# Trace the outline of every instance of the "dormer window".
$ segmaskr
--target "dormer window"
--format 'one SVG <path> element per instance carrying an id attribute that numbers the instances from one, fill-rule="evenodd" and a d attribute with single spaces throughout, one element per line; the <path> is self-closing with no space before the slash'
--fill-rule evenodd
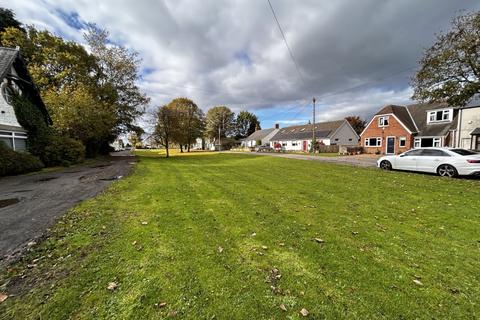
<path id="1" fill-rule="evenodd" d="M 0 90 L 3 97 L 7 104 L 11 105 L 13 101 L 14 97 L 14 96 L 18 91 L 14 83 L 12 83 L 9 79 L 1 84 Z"/>
<path id="2" fill-rule="evenodd" d="M 453 113 L 451 109 L 443 109 L 445 110 L 441 110 L 429 111 L 428 114 L 428 118 L 427 116 L 428 123 L 441 122 L 448 122 L 452 121 L 452 119 Z"/>
<path id="3" fill-rule="evenodd" d="M 381 127 L 385 127 L 389 125 L 389 117 L 387 116 L 382 116 L 378 118 L 378 126 Z"/>

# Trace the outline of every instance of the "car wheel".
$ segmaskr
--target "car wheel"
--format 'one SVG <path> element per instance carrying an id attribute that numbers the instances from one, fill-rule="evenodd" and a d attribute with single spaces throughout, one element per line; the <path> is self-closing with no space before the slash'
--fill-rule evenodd
<path id="1" fill-rule="evenodd" d="M 386 170 L 392 170 L 392 166 L 390 162 L 386 160 L 382 160 L 380 164 L 380 168 Z"/>
<path id="2" fill-rule="evenodd" d="M 452 178 L 458 176 L 458 173 L 456 169 L 451 165 L 447 164 L 443 164 L 438 167 L 437 172 L 439 176 Z"/>

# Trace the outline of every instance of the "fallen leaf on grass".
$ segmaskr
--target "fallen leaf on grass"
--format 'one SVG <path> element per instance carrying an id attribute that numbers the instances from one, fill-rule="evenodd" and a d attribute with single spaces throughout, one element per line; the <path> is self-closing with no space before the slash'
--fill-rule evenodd
<path id="1" fill-rule="evenodd" d="M 4 302 L 8 297 L 8 295 L 4 293 L 0 293 L 0 303 Z"/>
<path id="2" fill-rule="evenodd" d="M 281 310 L 286 311 L 287 311 L 287 309 L 285 305 L 283 304 L 282 303 L 279 307 Z"/>
<path id="3" fill-rule="evenodd" d="M 268 247 L 264 245 L 263 245 L 260 247 L 264 250 L 268 250 Z"/>
<path id="4" fill-rule="evenodd" d="M 132 242 L 133 247 L 134 246 L 138 243 L 137 242 L 136 240 Z"/>
<path id="5" fill-rule="evenodd" d="M 224 248 L 220 246 L 218 248 L 218 252 L 221 253 L 224 251 Z"/>
<path id="6" fill-rule="evenodd" d="M 141 223 L 142 225 L 146 225 L 149 223 L 145 221 L 142 221 Z"/>
<path id="7" fill-rule="evenodd" d="M 118 283 L 116 282 L 110 282 L 107 287 L 108 290 L 113 291 L 118 287 Z"/>
<path id="8" fill-rule="evenodd" d="M 325 243 L 325 240 L 324 240 L 320 238 L 314 238 L 314 240 L 318 243 Z"/>
<path id="9" fill-rule="evenodd" d="M 300 310 L 300 314 L 304 317 L 308 316 L 309 314 L 308 310 L 304 308 L 303 308 Z"/>
<path id="10" fill-rule="evenodd" d="M 416 285 L 423 286 L 423 283 L 419 280 L 418 279 L 414 279 L 413 281 Z"/>
<path id="11" fill-rule="evenodd" d="M 155 306 L 159 308 L 162 308 L 166 306 L 168 304 L 166 302 L 163 302 L 159 303 L 155 303 Z"/>

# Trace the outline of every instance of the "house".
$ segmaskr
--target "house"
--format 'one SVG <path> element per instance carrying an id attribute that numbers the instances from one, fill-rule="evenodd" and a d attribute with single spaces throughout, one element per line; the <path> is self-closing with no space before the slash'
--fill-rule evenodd
<path id="1" fill-rule="evenodd" d="M 313 129 L 315 132 L 315 140 L 325 145 L 357 145 L 359 137 L 347 120 L 338 120 L 336 121 L 315 123 L 315 127 L 311 124 L 286 127 L 279 130 L 270 140 L 270 146 L 274 149 L 276 145 L 280 145 L 284 150 L 291 151 L 308 151 L 311 147 Z"/>
<path id="2" fill-rule="evenodd" d="M 475 97 L 474 99 L 464 107 L 459 109 L 457 129 L 458 135 L 457 133 L 456 147 L 475 150 L 480 151 L 480 101 L 479 97 Z"/>
<path id="3" fill-rule="evenodd" d="M 243 139 L 241 145 L 244 147 L 254 147 L 258 145 L 269 145 L 270 143 L 271 138 L 279 131 L 279 124 L 275 124 L 275 127 L 273 128 L 257 130 L 249 136 L 247 138 Z"/>
<path id="4" fill-rule="evenodd" d="M 196 138 L 195 142 L 193 143 L 192 148 L 194 150 L 212 150 L 212 151 L 216 150 L 215 141 L 213 138 L 212 140 L 208 138 L 203 137 L 201 138 Z"/>
<path id="5" fill-rule="evenodd" d="M 20 54 L 18 46 L 16 49 L 0 47 L 0 91 L 1 95 L 0 100 L 0 142 L 4 143 L 9 147 L 16 151 L 26 151 L 28 134 L 27 130 L 20 125 L 16 116 L 13 105 L 13 99 L 16 94 L 27 97 L 40 111 L 45 120 L 48 124 L 52 123 L 46 108 L 34 83 L 28 72 L 26 65 Z"/>
<path id="6" fill-rule="evenodd" d="M 432 103 L 428 104 L 414 104 L 406 106 L 389 105 L 384 107 L 378 112 L 374 116 L 361 134 L 361 143 L 366 153 L 395 154 L 399 154 L 412 148 L 425 147 L 458 147 L 461 140 L 457 128 L 462 124 L 460 120 L 460 115 L 465 114 L 465 118 L 471 121 L 470 126 L 464 124 L 464 131 L 468 133 L 468 143 L 473 145 L 471 133 L 475 133 L 473 127 L 477 120 L 473 120 L 478 117 L 479 108 L 473 106 L 461 108 L 456 108 L 444 103 Z"/>

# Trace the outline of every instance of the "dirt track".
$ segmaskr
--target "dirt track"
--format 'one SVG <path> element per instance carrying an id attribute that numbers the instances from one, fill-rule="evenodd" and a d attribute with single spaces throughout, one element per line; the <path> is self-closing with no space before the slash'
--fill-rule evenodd
<path id="1" fill-rule="evenodd" d="M 55 172 L 0 178 L 0 268 L 19 257 L 29 242 L 42 236 L 48 228 L 52 226 L 59 217 L 76 204 L 86 199 L 91 198 L 98 194 L 114 181 L 114 177 L 128 175 L 134 163 L 135 157 L 113 157 L 88 165 L 84 165 L 68 168 Z"/>

